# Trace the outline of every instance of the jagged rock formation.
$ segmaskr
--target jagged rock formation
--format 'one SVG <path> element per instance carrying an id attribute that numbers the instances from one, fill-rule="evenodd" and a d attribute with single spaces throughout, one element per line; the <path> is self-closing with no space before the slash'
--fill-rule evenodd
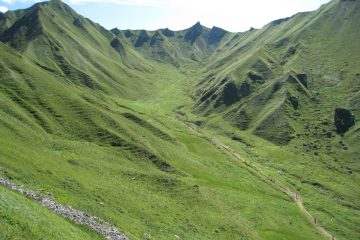
<path id="1" fill-rule="evenodd" d="M 197 22 L 196 24 L 189 29 L 187 31 L 184 37 L 184 39 L 187 41 L 191 41 L 189 42 L 194 43 L 196 40 L 201 34 L 203 30 L 203 26 L 199 23 L 201 22 Z"/>
<path id="2" fill-rule="evenodd" d="M 121 32 L 118 28 L 113 28 L 115 29 L 111 29 L 110 31 L 117 36 L 118 36 L 122 33 Z"/>
<path id="3" fill-rule="evenodd" d="M 235 84 L 231 82 L 230 82 L 226 84 L 223 89 L 223 100 L 225 105 L 229 106 L 233 104 L 234 103 L 239 100 L 238 90 Z"/>
<path id="4" fill-rule="evenodd" d="M 144 30 L 143 29 L 140 33 L 140 35 L 139 35 L 137 40 L 134 46 L 136 47 L 140 47 L 150 39 L 150 37 L 146 31 Z"/>
<path id="5" fill-rule="evenodd" d="M 164 35 L 168 37 L 173 37 L 175 34 L 176 33 L 168 28 L 166 28 L 161 31 L 163 35 Z"/>
<path id="6" fill-rule="evenodd" d="M 210 33 L 208 40 L 208 43 L 211 44 L 216 44 L 220 42 L 223 37 L 224 37 L 227 32 L 226 30 L 225 32 L 225 30 L 214 26 L 211 30 Z"/>

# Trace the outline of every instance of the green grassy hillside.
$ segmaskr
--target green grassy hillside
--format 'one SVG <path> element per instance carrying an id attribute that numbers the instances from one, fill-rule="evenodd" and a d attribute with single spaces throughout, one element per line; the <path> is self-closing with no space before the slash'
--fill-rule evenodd
<path id="1" fill-rule="evenodd" d="M 0 223 L 1 221 L 0 230 L 0 239 L 48 239 L 49 235 L 53 239 L 105 239 L 93 232 L 81 226 L 73 224 L 51 212 L 40 205 L 28 199 L 1 186 L 0 187 Z"/>
<path id="2" fill-rule="evenodd" d="M 297 132 L 294 125 L 299 125 L 301 121 L 294 122 L 290 115 L 300 116 L 301 109 L 305 111 L 307 116 L 310 109 L 323 109 L 319 101 L 327 102 L 329 110 L 326 115 L 332 118 L 336 107 L 345 107 L 357 112 L 355 104 L 348 104 L 354 97 L 348 97 L 348 90 L 357 84 L 357 71 L 360 62 L 353 58 L 359 55 L 358 42 L 351 40 L 359 37 L 358 29 L 360 20 L 358 1 L 334 1 L 315 12 L 298 14 L 290 18 L 272 22 L 260 30 L 253 30 L 244 34 L 233 44 L 233 39 L 227 43 L 229 47 L 213 61 L 209 63 L 209 73 L 199 86 L 196 94 L 198 98 L 195 111 L 209 114 L 215 111 L 225 111 L 226 118 L 243 130 L 250 129 L 256 134 L 266 139 L 279 144 L 287 144 Z M 339 97 L 338 101 L 325 100 L 326 96 L 321 96 L 325 90 L 330 98 Z M 273 124 L 273 119 L 277 119 L 278 124 Z M 333 31 L 339 29 L 337 33 Z"/>
<path id="3" fill-rule="evenodd" d="M 47 71 L 60 76 L 73 83 L 82 87 L 97 91 L 116 94 L 125 98 L 133 98 L 149 94 L 154 83 L 150 77 L 144 78 L 144 73 L 154 72 L 154 64 L 146 60 L 114 35 L 100 26 L 74 12 L 71 8 L 60 1 L 54 1 L 39 3 L 35 5 L 22 14 L 6 13 L 3 25 L 10 26 L 0 34 L 0 40 L 24 54 L 42 68 Z M 142 85 L 135 85 L 136 81 L 141 81 Z"/>
<path id="4" fill-rule="evenodd" d="M 57 201 L 101 218 L 118 227 L 132 239 L 321 239 L 325 239 L 307 219 L 291 199 L 249 170 L 246 165 L 210 141 L 214 136 L 230 146 L 273 178 L 302 195 L 305 205 L 327 230 L 339 239 L 357 239 L 360 235 L 358 224 L 360 203 L 359 154 L 360 127 L 358 121 L 344 134 L 338 135 L 334 124 L 335 108 L 349 109 L 355 118 L 359 120 L 359 43 L 353 40 L 359 37 L 359 1 L 334 1 L 311 13 L 300 13 L 288 19 L 274 21 L 262 29 L 239 33 L 230 33 L 215 27 L 209 30 L 198 23 L 188 29 L 177 32 L 166 29 L 156 31 L 108 30 L 79 15 L 61 1 L 52 0 L 27 9 L 6 13 L 0 21 L 0 153 L 0 175 L 36 190 L 50 191 Z M 49 233 L 66 227 L 66 238 L 94 238 L 99 237 L 83 227 L 75 225 L 42 209 L 38 218 L 48 218 L 55 222 L 54 229 L 40 230 L 23 216 L 41 207 L 6 189 L 0 188 L 5 204 L 0 205 L 5 226 L 0 237 L 6 239 L 16 231 L 15 240 L 31 233 L 34 239 L 46 239 Z M 11 201 L 26 214 L 10 218 L 13 212 Z M 8 220 L 13 223 L 20 228 L 8 226 Z"/>
<path id="5" fill-rule="evenodd" d="M 359 138 L 359 125 L 357 121 L 344 136 L 338 135 L 334 124 L 335 108 L 347 108 L 359 119 L 357 102 L 359 89 L 358 71 L 360 62 L 356 59 L 359 54 L 359 44 L 356 40 L 359 36 L 360 10 L 359 1 L 334 1 L 315 12 L 298 14 L 288 19 L 274 22 L 261 29 L 246 33 L 241 36 L 238 48 L 234 47 L 233 53 L 225 52 L 220 58 L 209 64 L 209 69 L 221 69 L 211 72 L 199 85 L 196 93 L 198 97 L 194 110 L 212 120 L 204 121 L 207 127 L 232 139 L 231 143 L 239 150 L 270 170 L 274 177 L 281 178 L 307 197 L 307 205 L 331 228 L 338 230 L 337 238 L 356 239 L 359 235 L 359 228 L 354 225 L 354 220 L 359 218 L 359 204 L 360 194 L 357 189 L 359 182 L 359 148 L 357 142 Z M 229 122 L 228 126 L 224 124 L 222 118 Z M 238 58 L 239 53 L 244 57 Z M 254 134 L 262 138 L 258 139 Z"/>
<path id="6" fill-rule="evenodd" d="M 149 103 L 143 102 L 134 102 L 103 94 L 89 93 L 49 74 L 26 58 L 19 55 L 14 50 L 2 45 L 2 55 L 4 72 L 9 71 L 2 79 L 1 150 L 2 175 L 33 188 L 53 192 L 56 199 L 60 202 L 101 217 L 121 228 L 132 238 L 139 239 L 149 236 L 159 239 L 168 239 L 176 235 L 186 239 L 202 239 L 235 238 L 241 236 L 250 240 L 268 236 L 271 240 L 284 236 L 291 236 L 295 239 L 322 238 L 306 220 L 290 199 L 250 173 L 242 165 L 220 150 L 215 148 L 210 142 L 194 133 L 182 123 L 165 115 Z M 18 66 L 16 78 L 10 78 L 15 74 L 13 69 L 14 65 Z M 299 235 L 302 229 L 307 229 L 306 235 Z M 9 214 L 10 209 L 5 208 L 5 213 Z M 259 207 L 264 200 L 267 204 Z M 219 211 L 223 217 L 218 217 Z"/>

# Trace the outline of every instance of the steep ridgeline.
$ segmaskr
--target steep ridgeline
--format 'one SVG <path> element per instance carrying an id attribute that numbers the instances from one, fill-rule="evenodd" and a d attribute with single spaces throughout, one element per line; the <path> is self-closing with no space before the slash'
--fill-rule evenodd
<path id="1" fill-rule="evenodd" d="M 261 28 L 233 34 L 217 27 L 208 28 L 198 23 L 183 31 L 173 31 L 167 28 L 154 31 L 106 29 L 77 13 L 60 0 L 52 0 L 36 4 L 28 9 L 0 13 L 0 176 L 33 189 L 53 193 L 50 197 L 60 203 L 101 218 L 122 230 L 131 239 L 323 239 L 323 235 L 306 220 L 296 204 L 287 196 L 246 167 L 247 162 L 296 196 L 298 192 L 309 214 L 337 239 L 356 239 L 360 237 L 358 222 L 360 215 L 359 165 L 360 125 L 360 0 L 334 0 L 317 10 L 274 21 Z M 4 236 L 47 238 L 24 215 L 42 206 L 25 206 L 27 200 L 2 188 L 4 203 L 0 205 L 0 239 Z M 50 219 L 60 230 L 69 227 L 70 231 L 55 231 L 56 226 L 44 232 L 55 232 L 59 239 L 88 239 L 99 235 L 89 230 L 45 212 L 41 219 Z M 225 146 L 244 160 L 240 161 L 212 141 L 214 135 Z M 12 199 L 25 211 L 14 215 L 9 203 Z"/>
<path id="2" fill-rule="evenodd" d="M 73 10 L 59 0 L 54 0 L 49 2 L 39 3 L 28 9 L 6 13 L 0 23 L 1 28 L 0 40 L 27 56 L 43 69 L 62 77 L 81 87 L 110 93 L 114 92 L 128 98 L 138 97 L 146 93 L 150 83 L 146 84 L 147 79 L 142 78 L 141 73 L 150 71 L 153 66 L 140 55 L 134 51 L 113 34 L 94 22 L 79 15 Z M 143 82 L 141 87 L 128 79 L 137 79 Z"/>
<path id="3" fill-rule="evenodd" d="M 221 47 L 221 44 L 234 35 L 234 34 L 217 27 L 214 27 L 210 29 L 203 26 L 198 21 L 195 25 L 188 29 L 180 31 L 173 31 L 167 28 L 154 31 L 149 31 L 141 30 L 137 31 L 129 30 L 120 30 L 116 28 L 111 30 L 116 35 L 129 41 L 135 48 L 143 53 L 148 57 L 159 61 L 172 64 L 177 67 L 187 66 L 193 64 L 201 66 L 208 61 L 209 57 L 218 49 Z"/>

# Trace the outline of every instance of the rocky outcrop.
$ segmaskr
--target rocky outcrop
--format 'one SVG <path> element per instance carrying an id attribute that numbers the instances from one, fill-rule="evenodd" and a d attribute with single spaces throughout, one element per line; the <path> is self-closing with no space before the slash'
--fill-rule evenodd
<path id="1" fill-rule="evenodd" d="M 74 20 L 73 22 L 74 26 L 81 28 L 83 28 L 85 23 L 85 21 L 79 17 L 75 19 Z"/>
<path id="2" fill-rule="evenodd" d="M 346 133 L 351 127 L 355 125 L 355 117 L 350 110 L 349 110 L 342 108 L 337 108 L 335 111 L 334 123 L 338 134 L 342 135 Z"/>
<path id="3" fill-rule="evenodd" d="M 136 47 L 140 47 L 150 39 L 150 38 L 148 34 L 145 30 L 141 30 L 140 34 L 134 46 Z"/>
<path id="4" fill-rule="evenodd" d="M 216 44 L 220 42 L 223 37 L 224 37 L 227 32 L 225 30 L 214 26 L 211 30 L 209 35 L 208 42 L 210 44 Z"/>
<path id="5" fill-rule="evenodd" d="M 123 54 L 125 53 L 125 49 L 123 45 L 118 38 L 114 38 L 110 44 L 111 44 L 112 48 L 118 52 L 119 54 Z"/>
<path id="6" fill-rule="evenodd" d="M 238 94 L 238 90 L 235 84 L 231 82 L 230 82 L 226 84 L 223 89 L 223 101 L 225 105 L 229 106 L 231 105 L 240 99 L 239 95 Z"/>
<path id="7" fill-rule="evenodd" d="M 5 179 L 0 178 L 0 184 L 1 184 L 26 196 L 40 203 L 45 207 L 64 217 L 69 219 L 79 224 L 86 225 L 104 236 L 109 240 L 128 240 L 130 239 L 121 232 L 121 231 L 102 220 L 96 217 L 90 216 L 89 214 L 79 211 L 75 209 L 70 206 L 63 205 L 56 202 L 52 200 L 39 195 L 33 191 L 28 189 L 23 186 L 19 186 Z"/>
<path id="8" fill-rule="evenodd" d="M 155 44 L 163 41 L 163 39 L 160 33 L 158 32 L 157 32 L 151 37 L 150 44 L 151 47 L 155 45 Z"/>
<path id="9" fill-rule="evenodd" d="M 162 34 L 167 37 L 173 37 L 175 33 L 173 32 L 175 31 L 173 31 L 168 28 L 162 30 Z"/>
<path id="10" fill-rule="evenodd" d="M 292 85 L 297 91 L 303 94 L 308 95 L 307 84 L 307 76 L 306 78 L 304 77 L 300 80 L 298 77 L 298 75 L 294 76 L 296 75 L 289 74 L 286 81 Z"/>
<path id="11" fill-rule="evenodd" d="M 256 73 L 252 71 L 251 71 L 247 73 L 247 77 L 251 80 L 255 82 L 259 81 L 263 81 L 264 79 L 263 77 Z"/>
<path id="12" fill-rule="evenodd" d="M 305 88 L 308 88 L 308 76 L 305 74 L 297 74 L 297 77 L 301 83 Z"/>
<path id="13" fill-rule="evenodd" d="M 240 93 L 241 97 L 245 97 L 250 95 L 251 91 L 251 84 L 249 82 L 245 81 L 240 85 Z"/>
<path id="14" fill-rule="evenodd" d="M 294 96 L 290 96 L 289 99 L 289 100 L 294 109 L 297 110 L 299 106 L 299 102 L 298 98 Z"/>
<path id="15" fill-rule="evenodd" d="M 115 28 L 110 30 L 114 35 L 119 36 L 120 36 L 121 32 L 118 28 Z"/>
<path id="16" fill-rule="evenodd" d="M 194 26 L 187 30 L 187 31 L 184 38 L 185 38 L 186 41 L 191 41 L 189 42 L 194 43 L 196 40 L 201 34 L 203 30 L 203 26 L 199 23 L 201 22 L 197 22 Z"/>
<path id="17" fill-rule="evenodd" d="M 132 36 L 133 36 L 133 35 L 132 31 L 128 30 L 127 29 L 124 33 L 125 37 L 128 38 Z"/>

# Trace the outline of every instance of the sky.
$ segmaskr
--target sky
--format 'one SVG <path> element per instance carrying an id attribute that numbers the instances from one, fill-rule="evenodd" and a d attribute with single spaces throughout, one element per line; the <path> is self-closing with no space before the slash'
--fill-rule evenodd
<path id="1" fill-rule="evenodd" d="M 180 30 L 188 28 L 193 25 L 198 21 L 203 25 L 209 27 L 215 26 L 223 28 L 229 31 L 237 32 L 246 31 L 252 27 L 259 28 L 272 21 L 277 19 L 291 16 L 299 12 L 315 10 L 325 3 L 331 0 L 63 0 L 79 13 L 109 29 L 116 27 L 120 29 L 140 29 L 153 30 L 167 27 L 173 30 Z M 8 10 L 13 10 L 28 7 L 39 1 L 33 0 L 0 0 L 0 11 L 5 12 Z"/>

